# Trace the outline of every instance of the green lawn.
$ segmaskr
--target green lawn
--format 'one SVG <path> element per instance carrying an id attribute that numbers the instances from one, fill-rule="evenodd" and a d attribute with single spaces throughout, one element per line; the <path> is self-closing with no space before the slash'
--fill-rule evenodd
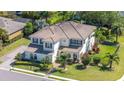
<path id="1" fill-rule="evenodd" d="M 105 53 L 109 53 L 108 52 L 112 54 L 112 52 L 113 54 L 116 49 L 116 46 L 111 46 L 103 45 L 99 45 L 100 49 L 100 53 L 98 54 L 102 57 L 103 57 L 107 54 Z"/>
<path id="2" fill-rule="evenodd" d="M 41 65 L 40 63 L 36 63 L 36 62 L 33 63 L 29 61 L 16 61 L 15 65 L 12 66 L 18 68 L 19 68 L 27 70 L 35 71 L 36 72 L 41 72 L 43 73 L 48 72 L 40 69 L 41 68 L 40 64 Z M 52 64 L 49 64 L 48 67 L 49 70 L 52 66 Z"/>
<path id="3" fill-rule="evenodd" d="M 55 75 L 69 78 L 73 79 L 82 80 L 116 80 L 120 78 L 121 78 L 124 73 L 124 61 L 123 63 L 124 59 L 124 37 L 120 37 L 119 41 L 120 41 L 121 46 L 119 51 L 118 53 L 120 57 L 120 60 L 119 65 L 114 64 L 114 71 L 100 71 L 98 67 L 94 66 L 88 67 L 87 69 L 83 70 L 77 70 L 75 69 L 75 65 L 72 65 L 67 67 L 68 69 L 66 73 L 62 73 L 58 72 L 52 73 Z M 112 53 L 115 48 L 111 46 L 100 45 L 100 54 L 102 57 L 105 53 L 110 52 Z"/>
<path id="4" fill-rule="evenodd" d="M 40 68 L 34 65 L 32 65 L 34 64 L 28 61 L 18 61 L 17 60 L 16 65 L 12 66 L 14 67 L 23 69 L 27 70 L 36 71 L 34 70 L 39 70 Z"/>
<path id="5" fill-rule="evenodd" d="M 27 45 L 31 42 L 27 39 L 24 38 L 20 39 L 9 45 L 3 48 L 1 52 L 0 50 L 0 56 L 2 56 L 8 53 L 18 47 L 22 45 Z"/>

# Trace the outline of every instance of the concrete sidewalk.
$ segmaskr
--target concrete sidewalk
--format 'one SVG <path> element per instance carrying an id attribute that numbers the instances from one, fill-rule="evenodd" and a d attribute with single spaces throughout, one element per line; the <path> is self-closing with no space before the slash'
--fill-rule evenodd
<path id="1" fill-rule="evenodd" d="M 43 76 L 47 78 L 51 78 L 63 81 L 79 81 L 77 80 L 71 79 L 58 76 L 52 75 L 47 75 L 43 73 L 37 72 L 35 72 L 31 71 L 22 69 L 11 67 L 11 70 L 16 71 L 27 73 L 33 74 L 36 75 Z"/>

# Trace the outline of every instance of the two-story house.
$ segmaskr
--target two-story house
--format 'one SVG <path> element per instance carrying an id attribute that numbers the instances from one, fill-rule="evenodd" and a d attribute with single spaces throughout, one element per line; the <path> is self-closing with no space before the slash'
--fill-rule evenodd
<path id="1" fill-rule="evenodd" d="M 52 58 L 52 62 L 56 62 L 55 61 L 58 55 L 62 52 L 67 52 L 71 55 L 71 59 L 72 58 L 80 59 L 80 55 L 83 54 L 89 50 L 92 50 L 92 46 L 93 46 L 95 42 L 94 31 L 97 28 L 94 26 L 83 24 L 78 23 L 71 21 L 66 21 L 68 22 L 64 22 L 49 26 L 46 27 L 35 33 L 30 36 L 29 36 L 31 40 L 31 43 L 25 51 L 24 54 L 26 59 L 31 60 L 29 59 L 34 59 L 38 61 L 40 61 L 45 57 L 50 57 Z"/>

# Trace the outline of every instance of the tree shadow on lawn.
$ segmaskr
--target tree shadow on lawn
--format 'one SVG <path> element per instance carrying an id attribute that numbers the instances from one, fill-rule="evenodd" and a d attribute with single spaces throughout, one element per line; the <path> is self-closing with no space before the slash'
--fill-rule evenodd
<path id="1" fill-rule="evenodd" d="M 102 72 L 107 71 L 114 71 L 112 70 L 108 67 L 104 66 L 92 65 L 98 67 L 99 71 L 104 71 Z M 75 69 L 80 70 L 84 70 L 88 68 L 82 64 L 77 64 L 75 67 Z"/>
<path id="2" fill-rule="evenodd" d="M 108 67 L 99 66 L 99 70 L 102 71 L 110 71 L 110 68 Z"/>
<path id="3" fill-rule="evenodd" d="M 83 70 L 87 68 L 87 67 L 82 64 L 77 64 L 75 67 L 75 69 L 79 70 Z"/>
<path id="4" fill-rule="evenodd" d="M 107 41 L 103 41 L 102 44 L 104 45 L 113 46 L 117 46 L 119 43 Z"/>

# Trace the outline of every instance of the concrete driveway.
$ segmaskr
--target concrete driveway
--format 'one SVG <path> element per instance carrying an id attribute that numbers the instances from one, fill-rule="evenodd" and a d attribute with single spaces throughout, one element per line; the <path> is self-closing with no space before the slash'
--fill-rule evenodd
<path id="1" fill-rule="evenodd" d="M 11 66 L 9 65 L 15 61 L 15 59 L 14 59 L 17 54 L 19 53 L 23 53 L 24 51 L 27 47 L 28 46 L 21 46 L 15 49 L 15 50 L 0 58 L 0 60 L 4 63 L 0 64 L 0 68 L 4 68 L 9 70 Z"/>
<path id="2" fill-rule="evenodd" d="M 0 69 L 0 81 L 52 81 L 55 79 L 50 79 L 45 77 L 37 76 L 33 75 L 25 74 L 22 73 L 9 71 Z"/>

